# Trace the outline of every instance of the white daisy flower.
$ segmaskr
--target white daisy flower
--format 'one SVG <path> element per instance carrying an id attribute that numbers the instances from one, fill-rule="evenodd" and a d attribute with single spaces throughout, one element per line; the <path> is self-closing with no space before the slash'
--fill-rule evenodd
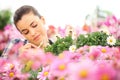
<path id="1" fill-rule="evenodd" d="M 66 25 L 66 29 L 65 32 L 66 36 L 72 35 L 74 31 L 74 28 L 72 26 L 68 25 Z"/>
<path id="2" fill-rule="evenodd" d="M 76 49 L 76 45 L 73 45 L 69 47 L 69 51 L 74 52 Z"/>
<path id="3" fill-rule="evenodd" d="M 116 41 L 116 40 L 113 36 L 109 36 L 108 38 L 107 36 L 107 44 L 111 45 L 115 45 Z"/>
<path id="4" fill-rule="evenodd" d="M 108 27 L 104 25 L 104 26 L 101 27 L 99 31 L 102 31 L 108 35 L 110 35 L 110 33 Z"/>
<path id="5" fill-rule="evenodd" d="M 89 35 L 85 34 L 84 37 L 87 38 L 88 36 Z"/>
<path id="6" fill-rule="evenodd" d="M 62 38 L 60 34 L 56 34 L 52 35 L 50 40 L 53 40 L 51 41 L 56 42 L 58 37 L 61 38 Z"/>

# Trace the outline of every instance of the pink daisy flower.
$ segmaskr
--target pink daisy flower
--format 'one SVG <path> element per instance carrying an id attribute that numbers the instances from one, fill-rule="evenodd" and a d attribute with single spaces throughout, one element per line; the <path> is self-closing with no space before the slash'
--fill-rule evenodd
<path id="1" fill-rule="evenodd" d="M 96 76 L 96 80 L 117 80 L 115 79 L 116 77 L 116 72 L 112 66 L 110 64 L 106 63 L 101 63 L 97 65 Z"/>
<path id="2" fill-rule="evenodd" d="M 45 66 L 47 67 L 43 67 L 41 72 L 38 73 L 37 78 L 40 80 L 45 80 L 50 76 L 49 67 L 50 66 Z"/>

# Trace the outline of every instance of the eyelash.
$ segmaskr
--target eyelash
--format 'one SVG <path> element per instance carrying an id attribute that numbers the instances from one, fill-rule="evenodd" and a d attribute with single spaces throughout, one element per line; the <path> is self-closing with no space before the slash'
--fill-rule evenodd
<path id="1" fill-rule="evenodd" d="M 31 27 L 35 28 L 37 25 L 37 24 Z"/>
<path id="2" fill-rule="evenodd" d="M 26 35 L 30 32 L 28 31 L 24 33 Z"/>

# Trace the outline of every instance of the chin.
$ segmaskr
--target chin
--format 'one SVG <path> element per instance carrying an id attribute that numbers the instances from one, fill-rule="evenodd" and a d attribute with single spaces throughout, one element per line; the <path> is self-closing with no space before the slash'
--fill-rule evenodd
<path id="1" fill-rule="evenodd" d="M 34 44 L 37 46 L 39 46 L 39 43 Z"/>

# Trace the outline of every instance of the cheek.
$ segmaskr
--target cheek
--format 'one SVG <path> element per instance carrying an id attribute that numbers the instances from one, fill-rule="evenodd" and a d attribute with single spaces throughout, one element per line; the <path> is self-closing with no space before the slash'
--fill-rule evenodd
<path id="1" fill-rule="evenodd" d="M 30 41 L 32 40 L 31 37 L 32 36 L 25 36 L 26 39 Z"/>
<path id="2" fill-rule="evenodd" d="M 46 31 L 44 27 L 40 27 L 42 28 L 37 29 L 37 32 L 41 33 L 39 34 L 45 35 L 46 33 Z"/>

